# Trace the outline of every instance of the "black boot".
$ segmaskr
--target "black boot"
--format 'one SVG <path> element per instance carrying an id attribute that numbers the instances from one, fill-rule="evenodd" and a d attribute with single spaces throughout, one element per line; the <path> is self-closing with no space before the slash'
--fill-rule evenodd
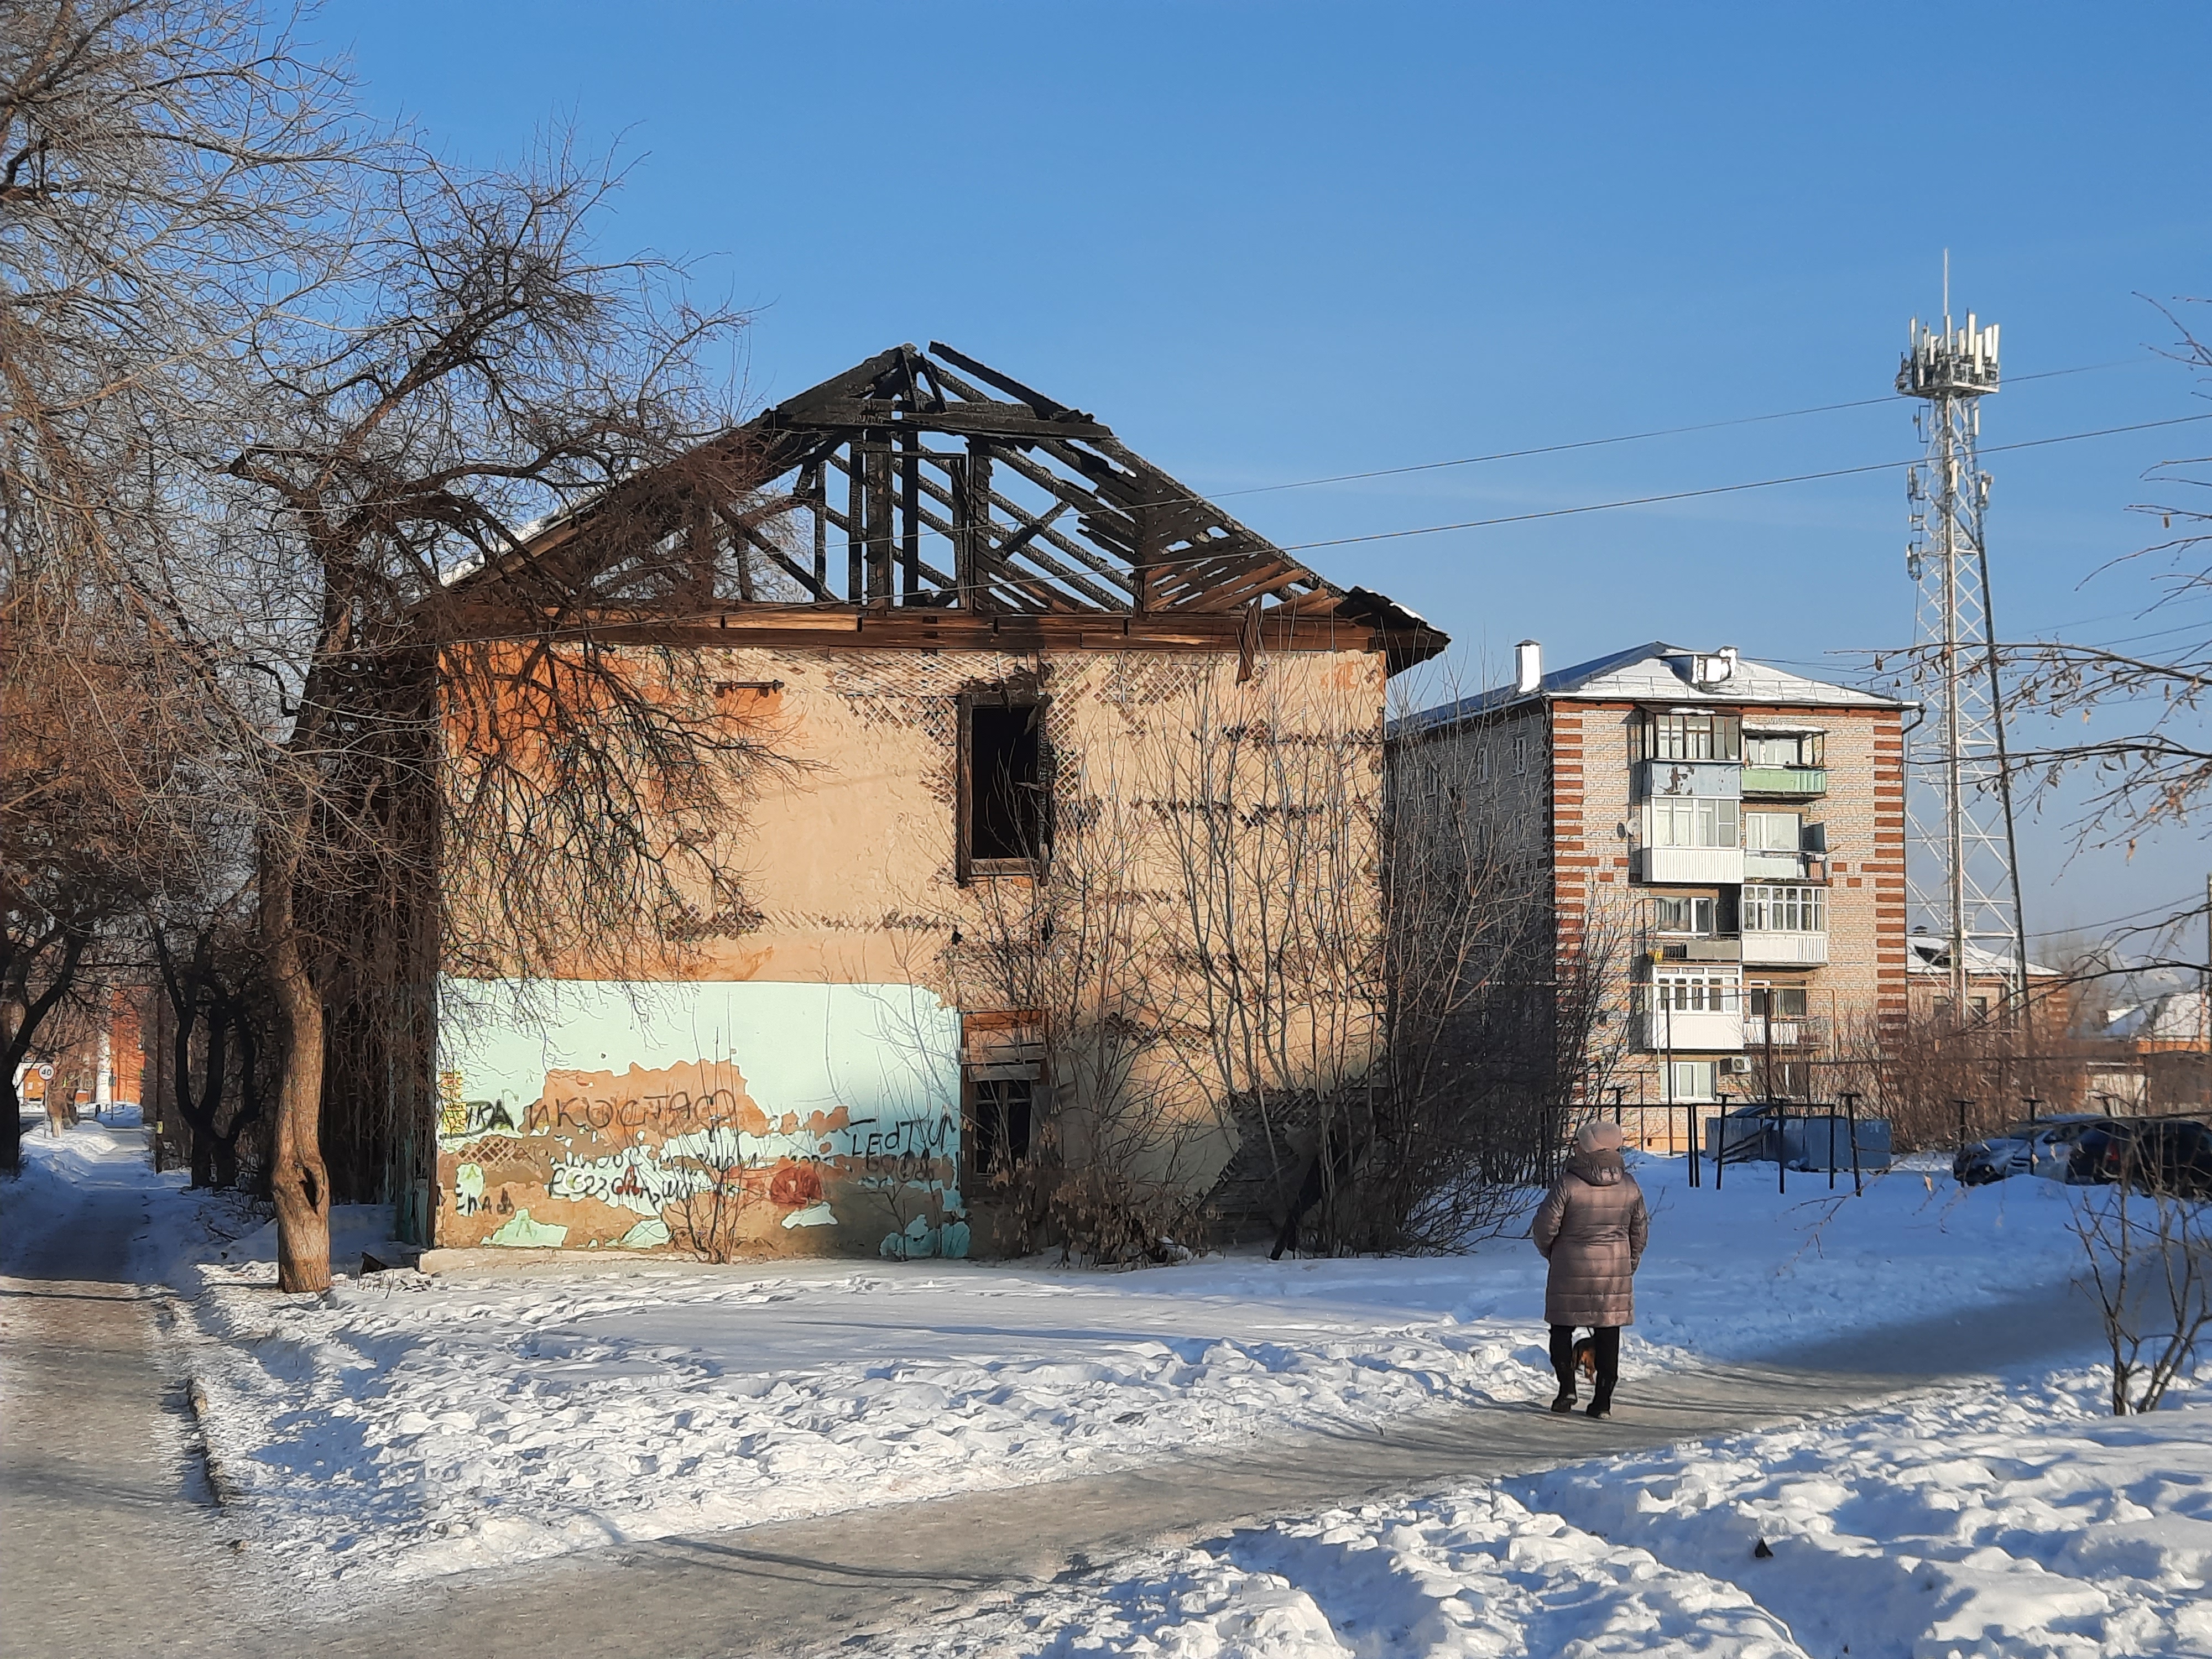
<path id="1" fill-rule="evenodd" d="M 1574 1327 L 1553 1325 L 1550 1328 L 1549 1352 L 1559 1384 L 1559 1392 L 1550 1407 L 1554 1413 L 1564 1414 L 1571 1411 L 1576 1404 L 1577 1394 L 1572 1354 Z"/>
<path id="2" fill-rule="evenodd" d="M 1594 1328 L 1592 1338 L 1596 1371 L 1595 1396 L 1587 1414 L 1593 1419 L 1605 1419 L 1610 1416 L 1612 1401 L 1618 1378 L 1620 1329 L 1618 1326 Z"/>

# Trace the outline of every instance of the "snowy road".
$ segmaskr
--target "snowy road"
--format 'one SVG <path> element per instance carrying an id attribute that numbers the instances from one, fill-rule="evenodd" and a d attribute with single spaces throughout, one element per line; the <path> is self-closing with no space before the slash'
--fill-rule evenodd
<path id="1" fill-rule="evenodd" d="M 1674 1448 L 1808 1414 L 1840 1417 L 1946 1373 L 1997 1369 L 2075 1351 L 2089 1334 L 2086 1305 L 2045 1289 L 2013 1301 L 1990 1299 L 1844 1337 L 1832 1320 L 1802 1325 L 1763 1314 L 1798 1365 L 1731 1358 L 1642 1376 L 1612 1424 L 1466 1397 L 1370 1424 L 1299 1428 L 1099 1473 L 623 1544 L 495 1571 L 319 1590 L 257 1547 L 241 1558 L 217 1547 L 243 1519 L 195 1504 L 173 1390 L 151 1357 L 150 1304 L 125 1281 L 121 1241 L 149 1200 L 118 1166 L 109 1187 L 96 1159 L 70 1190 L 25 1183 L 8 1198 L 5 1486 L 0 1547 L 5 1652 L 297 1653 L 304 1640 L 324 1655 L 614 1653 L 816 1652 L 860 1634 L 866 1651 L 962 1654 L 1058 1651 L 1022 1636 L 1045 1613 L 1105 1638 L 1109 1652 L 1326 1654 L 1379 1604 L 1450 1607 L 1453 1583 L 1481 1584 L 1486 1607 L 1527 1601 L 1521 1648 L 1461 1644 L 1451 1632 L 1411 1651 L 1514 1652 L 1571 1627 L 1560 1607 L 1605 1605 L 1686 1635 L 1639 1650 L 1796 1653 L 1780 1625 L 1739 1589 L 1604 1541 L 1602 1492 L 1586 1496 L 1576 1468 L 1633 1469 L 1662 1507 L 1683 1484 Z M 714 1321 L 735 1313 L 707 1302 L 672 1315 L 629 1304 L 594 1314 L 571 1308 L 529 1337 L 596 1332 L 615 1364 L 680 1336 L 712 1346 Z M 811 1343 L 839 1363 L 884 1304 L 803 1298 L 756 1308 L 744 1334 L 786 1358 Z M 936 1364 L 1070 1351 L 1032 1317 L 1011 1328 L 970 1291 L 967 1327 L 928 1307 L 945 1352 L 921 1357 L 896 1335 L 899 1359 Z M 1285 1305 L 1222 1301 L 1248 1324 L 1274 1321 L 1273 1340 L 1334 1345 L 1420 1309 L 1364 1307 L 1334 1293 Z M 1116 1339 L 1109 1316 L 1130 1291 L 1062 1279 L 1049 1304 L 1083 1342 L 1158 1339 L 1158 1310 Z M 1115 1640 L 1115 1608 L 1170 1632 L 1211 1597 L 1255 1633 L 1253 1641 Z M 1525 1509 L 1555 1469 L 1553 1506 L 1588 1511 L 1580 1527 Z M 456 1291 L 455 1308 L 489 1309 L 513 1287 Z M 1868 1455 L 1847 1423 L 1833 1430 L 1832 1458 Z M 1496 1578 L 1492 1556 L 1520 1561 L 1521 1584 Z M 1787 1511 L 1796 1498 L 1747 1489 L 1749 1501 Z M 1761 1473 L 1742 1453 L 1712 1480 Z M 1465 1300 L 1448 1279 L 1421 1296 Z M 2010 1263 L 2028 1259 L 2024 1236 L 2007 1243 Z M 1711 1522 L 1684 1510 L 1683 1538 Z M 1312 1595 L 1282 1586 L 1310 1570 Z"/>
<path id="2" fill-rule="evenodd" d="M 629 1652 L 644 1630 L 660 1655 L 810 1651 L 866 1630 L 917 1632 L 1085 1563 L 1272 1515 L 1503 1477 L 1869 1401 L 1900 1386 L 1897 1378 L 1734 1366 L 1668 1376 L 1644 1384 L 1635 1409 L 1604 1425 L 1519 1407 L 1490 1407 L 1431 1414 L 1372 1436 L 1308 1436 L 1234 1456 L 1209 1456 L 1100 1476 L 569 1556 L 509 1573 L 453 1577 L 370 1605 L 313 1632 L 313 1646 L 330 1658 L 466 1648 L 473 1656 L 543 1655 L 553 1624 L 566 1653 Z M 269 1589 L 209 1547 L 217 1519 L 192 1504 L 161 1450 L 179 1442 L 151 1358 L 149 1304 L 112 1281 L 89 1287 L 51 1278 L 9 1282 L 21 1297 L 10 1322 L 7 1652 L 297 1652 L 300 1629 L 267 1616 Z M 98 1278 L 105 1227 L 58 1228 L 24 1272 Z M 76 1296 L 99 1297 L 102 1334 L 93 1340 Z M 64 1404 L 31 1423 L 14 1413 L 44 1394 Z M 40 1474 L 19 1483 L 19 1454 L 35 1455 Z M 1896 1352 L 1925 1353 L 1923 1337 L 1907 1332 Z"/>
<path id="3" fill-rule="evenodd" d="M 0 1654 L 131 1654 L 154 1647 L 183 1655 L 229 1651 L 232 1633 L 220 1604 L 249 1591 L 225 1559 L 183 1472 L 188 1468 L 178 1400 L 153 1357 L 153 1291 L 130 1280 L 129 1241 L 145 1224 L 148 1200 L 142 1182 L 128 1176 L 112 1184 L 88 1181 L 69 1196 L 31 1188 L 10 1194 L 5 1224 L 7 1275 L 0 1280 L 0 1582 L 5 1584 Z"/>

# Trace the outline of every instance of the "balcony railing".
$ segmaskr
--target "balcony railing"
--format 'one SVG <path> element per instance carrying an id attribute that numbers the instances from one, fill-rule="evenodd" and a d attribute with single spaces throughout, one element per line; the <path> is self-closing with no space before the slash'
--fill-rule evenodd
<path id="1" fill-rule="evenodd" d="M 1825 964 L 1829 959 L 1828 934 L 1824 931 L 1757 931 L 1747 929 L 1741 935 L 1741 959 L 1748 964 Z"/>
<path id="2" fill-rule="evenodd" d="M 1824 795 L 1827 790 L 1827 775 L 1826 768 L 1759 766 L 1747 764 L 1742 769 L 1741 787 L 1745 794 L 1802 797 Z"/>
<path id="3" fill-rule="evenodd" d="M 1644 1014 L 1644 1047 L 1650 1051 L 1706 1052 L 1741 1052 L 1744 1047 L 1745 1018 L 1739 1011 L 1650 1009 Z"/>
<path id="4" fill-rule="evenodd" d="M 1780 851 L 1766 849 L 1750 849 L 1742 854 L 1743 878 L 1754 881 L 1824 882 L 1827 879 L 1827 854 L 1819 851 Z"/>
<path id="5" fill-rule="evenodd" d="M 1745 878 L 1745 854 L 1740 848 L 1693 848 L 1645 846 L 1638 853 L 1638 879 L 1648 884 L 1738 884 Z"/>
<path id="6" fill-rule="evenodd" d="M 1636 763 L 1635 784 L 1640 798 L 1667 796 L 1736 799 L 1742 793 L 1743 769 L 1735 761 L 1649 759 Z"/>
<path id="7" fill-rule="evenodd" d="M 1771 1047 L 1778 1049 L 1819 1045 L 1826 1040 L 1826 1016 L 1778 1016 L 1773 1022 Z M 1744 1048 L 1747 1053 L 1768 1048 L 1767 1018 L 1759 1013 L 1746 1014 L 1742 1023 Z"/>

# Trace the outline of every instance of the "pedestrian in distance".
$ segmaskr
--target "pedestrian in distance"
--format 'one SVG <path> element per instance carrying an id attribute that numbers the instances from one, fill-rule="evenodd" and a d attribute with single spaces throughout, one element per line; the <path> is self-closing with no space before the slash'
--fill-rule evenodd
<path id="1" fill-rule="evenodd" d="M 1565 1414 L 1577 1404 L 1578 1367 L 1592 1376 L 1595 1391 L 1587 1413 L 1595 1419 L 1609 1416 L 1617 1380 L 1621 1328 L 1633 1322 L 1632 1279 L 1649 1241 L 1649 1215 L 1642 1193 L 1624 1164 L 1621 1128 L 1612 1122 L 1591 1121 L 1578 1131 L 1565 1168 L 1538 1210 L 1532 1228 L 1532 1240 L 1548 1264 L 1545 1315 L 1550 1328 L 1550 1353 L 1559 1387 L 1551 1410 Z M 1576 1328 L 1589 1328 L 1591 1336 L 1578 1344 Z"/>

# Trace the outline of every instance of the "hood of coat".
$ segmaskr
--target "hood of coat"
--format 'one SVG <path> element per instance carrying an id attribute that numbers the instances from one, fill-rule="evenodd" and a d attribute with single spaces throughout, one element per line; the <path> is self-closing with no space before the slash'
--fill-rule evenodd
<path id="1" fill-rule="evenodd" d="M 1591 1150 L 1577 1146 L 1569 1156 L 1565 1166 L 1568 1172 L 1591 1186 L 1607 1187 L 1618 1184 L 1626 1178 L 1625 1162 L 1618 1149 Z"/>

